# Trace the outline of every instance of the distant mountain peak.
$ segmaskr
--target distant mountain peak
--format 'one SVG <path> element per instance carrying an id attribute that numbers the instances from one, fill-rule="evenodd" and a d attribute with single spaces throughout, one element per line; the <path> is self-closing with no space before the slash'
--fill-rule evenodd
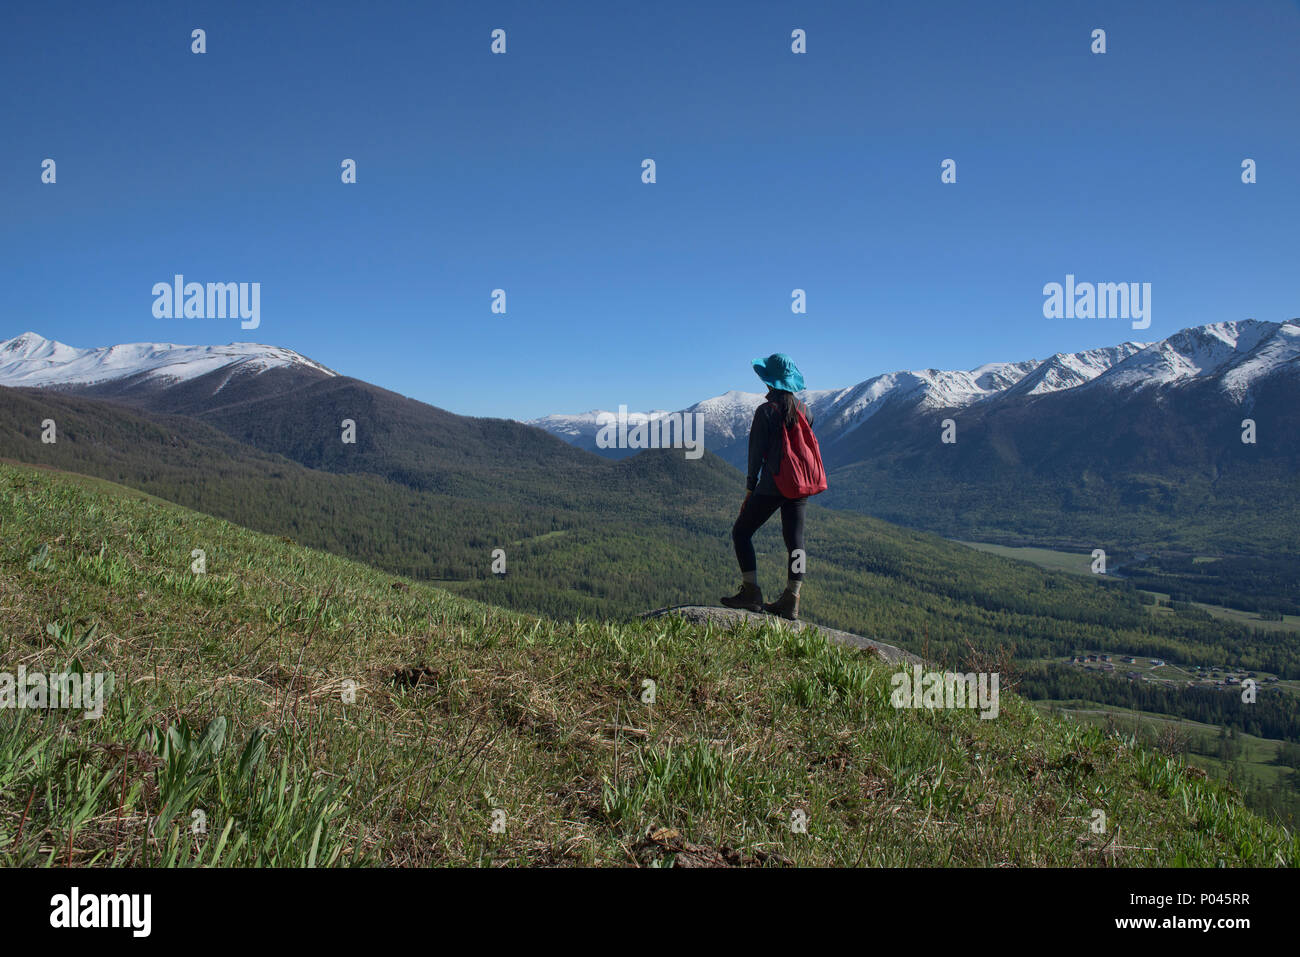
<path id="1" fill-rule="evenodd" d="M 1 344 L 4 351 L 15 351 L 28 347 L 34 343 L 39 343 L 47 341 L 39 335 L 31 331 L 27 331 Z"/>
<path id="2" fill-rule="evenodd" d="M 1297 327 L 1293 322 L 1277 323 L 1248 319 L 1215 323 L 1183 329 L 1126 357 L 1092 382 L 1093 387 L 1117 390 L 1174 387 L 1197 381 L 1216 379 L 1223 390 L 1236 398 L 1242 398 L 1257 379 L 1271 374 L 1300 358 L 1296 337 Z"/>
<path id="3" fill-rule="evenodd" d="M 254 343 L 231 343 L 227 345 L 180 345 L 168 343 L 127 343 L 95 348 L 75 348 L 29 331 L 0 343 L 0 386 L 53 387 L 99 386 L 125 380 L 177 384 L 224 369 L 254 374 L 277 368 L 300 367 L 330 377 L 337 376 L 336 372 L 290 349 Z"/>

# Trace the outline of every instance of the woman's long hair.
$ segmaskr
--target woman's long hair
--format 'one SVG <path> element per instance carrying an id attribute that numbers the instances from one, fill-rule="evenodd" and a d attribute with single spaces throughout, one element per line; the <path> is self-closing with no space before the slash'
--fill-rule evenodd
<path id="1" fill-rule="evenodd" d="M 767 395 L 767 399 L 775 403 L 781 412 L 784 426 L 788 428 L 794 426 L 798 420 L 796 400 L 793 393 L 784 390 L 770 389 Z"/>

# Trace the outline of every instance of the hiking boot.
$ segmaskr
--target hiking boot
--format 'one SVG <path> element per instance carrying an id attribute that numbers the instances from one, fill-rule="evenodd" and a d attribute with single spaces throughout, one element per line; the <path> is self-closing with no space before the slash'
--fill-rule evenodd
<path id="1" fill-rule="evenodd" d="M 777 601 L 763 604 L 763 610 L 770 614 L 776 615 L 784 619 L 793 621 L 798 620 L 799 604 L 799 596 L 786 589 Z"/>
<path id="2" fill-rule="evenodd" d="M 761 613 L 764 609 L 761 592 L 759 585 L 743 582 L 736 596 L 720 598 L 722 605 L 729 608 L 742 609 Z"/>

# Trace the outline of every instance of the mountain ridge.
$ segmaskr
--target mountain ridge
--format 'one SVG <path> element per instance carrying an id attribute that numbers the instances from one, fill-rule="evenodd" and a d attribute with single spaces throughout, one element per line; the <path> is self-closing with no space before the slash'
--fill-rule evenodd
<path id="1" fill-rule="evenodd" d="M 1300 553 L 1290 516 L 1300 504 L 1292 477 L 1300 464 L 1300 320 L 1272 324 L 1252 320 L 1193 327 L 1153 344 L 1130 343 L 1016 363 L 988 363 L 955 373 L 932 369 L 878 376 L 850 388 L 805 391 L 831 484 L 819 503 L 963 540 L 1073 547 L 1109 545 L 1150 551 L 1207 549 L 1213 554 Z M 589 480 L 621 487 L 635 471 L 663 478 L 681 467 L 680 457 L 596 448 L 595 411 L 564 432 L 561 417 L 550 417 L 550 429 L 514 420 L 461 416 L 322 367 L 276 346 L 168 347 L 145 343 L 130 350 L 77 350 L 28 334 L 0 344 L 0 385 L 31 373 L 45 384 L 34 392 L 77 394 L 204 422 L 245 444 L 319 470 L 375 474 L 421 492 L 568 499 L 566 471 L 590 472 Z M 704 450 L 744 470 L 750 417 L 763 396 L 734 390 L 699 402 L 685 410 L 705 416 Z M 91 353 L 110 362 L 115 379 L 73 364 L 74 376 L 51 370 Z M 600 471 L 619 458 L 642 463 L 631 471 Z M 341 437 L 347 422 L 355 423 L 355 443 Z M 196 349 L 202 361 L 173 366 Z"/>
<path id="2" fill-rule="evenodd" d="M 1117 345 L 1056 354 L 1042 360 L 992 361 L 967 370 L 917 369 L 881 373 L 850 386 L 800 392 L 813 414 L 822 443 L 830 446 L 891 404 L 924 411 L 963 409 L 984 401 L 1038 396 L 1081 388 L 1146 389 L 1221 377 L 1224 391 L 1238 401 L 1246 400 L 1254 383 L 1286 368 L 1300 368 L 1300 318 L 1277 323 L 1248 319 L 1188 327 L 1152 344 L 1129 341 Z M 146 342 L 87 348 L 73 347 L 29 331 L 0 342 L 0 386 L 74 389 L 105 397 L 124 397 L 204 380 L 209 397 L 223 391 L 234 378 L 263 375 L 276 370 L 291 370 L 312 379 L 341 378 L 340 373 L 288 348 L 254 343 L 198 345 Z M 711 450 L 719 452 L 747 434 L 750 420 L 764 393 L 733 390 L 703 399 L 677 412 L 705 415 L 706 435 L 717 436 Z M 610 410 L 595 409 L 576 414 L 556 413 L 517 422 L 545 430 L 571 444 L 616 458 L 629 452 L 596 448 L 597 419 Z M 630 414 L 654 418 L 671 413 L 658 409 Z"/>
<path id="3" fill-rule="evenodd" d="M 846 437 L 879 412 L 892 406 L 917 411 L 961 410 L 986 401 L 1003 402 L 1058 393 L 1087 386 L 1118 391 L 1190 384 L 1222 376 L 1224 391 L 1236 401 L 1248 401 L 1253 384 L 1281 371 L 1300 369 L 1300 318 L 1275 323 L 1249 319 L 1188 327 L 1153 343 L 1126 341 L 1117 345 L 1056 354 L 1044 359 L 984 363 L 969 370 L 918 369 L 882 373 L 847 387 L 800 392 L 800 398 L 808 405 L 824 450 Z M 742 458 L 729 447 L 747 435 L 750 417 L 764 399 L 764 393 L 735 390 L 694 403 L 680 412 L 705 414 L 705 432 L 709 449 L 735 464 Z M 556 413 L 526 421 L 585 448 L 594 448 L 595 418 L 605 410 L 595 410 L 575 416 Z"/>
<path id="4" fill-rule="evenodd" d="M 141 376 L 165 380 L 173 384 L 195 378 L 223 368 L 238 368 L 250 372 L 295 365 L 314 370 L 326 376 L 338 376 L 337 372 L 290 349 L 255 343 L 234 342 L 224 345 L 186 345 L 152 342 L 124 343 L 100 347 L 77 348 L 29 331 L 0 342 L 0 385 L 33 387 L 66 386 L 92 386 Z"/>

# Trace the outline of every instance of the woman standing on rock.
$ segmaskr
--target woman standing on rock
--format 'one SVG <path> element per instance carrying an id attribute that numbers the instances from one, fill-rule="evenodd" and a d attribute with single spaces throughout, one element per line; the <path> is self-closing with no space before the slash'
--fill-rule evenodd
<path id="1" fill-rule="evenodd" d="M 743 580 L 738 594 L 720 599 L 725 607 L 768 612 L 790 620 L 798 619 L 800 594 L 806 560 L 804 548 L 804 526 L 807 497 L 826 490 L 825 472 L 807 408 L 794 394 L 804 390 L 804 378 L 790 356 L 780 353 L 752 361 L 754 370 L 769 389 L 764 403 L 755 412 L 749 436 L 746 496 L 731 533 Z M 787 551 L 787 585 L 780 599 L 764 604 L 757 580 L 757 560 L 751 537 L 779 509 L 781 513 L 783 535 Z"/>

